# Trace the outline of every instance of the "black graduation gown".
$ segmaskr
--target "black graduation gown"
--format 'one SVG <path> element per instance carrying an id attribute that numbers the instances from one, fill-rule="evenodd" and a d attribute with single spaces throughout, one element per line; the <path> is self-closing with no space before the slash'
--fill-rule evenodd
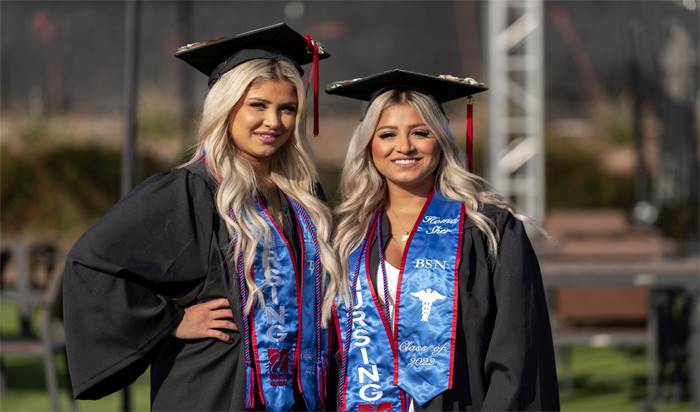
<path id="1" fill-rule="evenodd" d="M 74 394 L 77 399 L 97 399 L 112 393 L 129 384 L 151 366 L 151 406 L 153 410 L 243 410 L 245 400 L 245 361 L 242 352 L 243 344 L 239 332 L 230 332 L 230 344 L 214 339 L 183 340 L 170 336 L 184 315 L 184 307 L 216 298 L 228 298 L 236 324 L 242 327 L 242 315 L 237 275 L 226 262 L 226 253 L 230 239 L 224 222 L 219 218 L 214 201 L 216 184 L 201 162 L 148 178 L 114 207 L 76 243 L 67 258 L 64 280 L 64 310 L 68 363 Z M 294 217 L 283 200 L 284 235 L 290 241 L 297 263 L 301 253 Z M 303 409 L 303 401 L 298 397 L 295 409 Z"/>
<path id="2" fill-rule="evenodd" d="M 486 206 L 482 212 L 494 222 L 500 235 L 499 253 L 495 260 L 488 257 L 487 238 L 469 220 L 465 218 L 462 253 L 459 271 L 458 316 L 454 365 L 453 387 L 424 405 L 414 405 L 416 411 L 480 410 L 499 411 L 511 410 L 528 411 L 551 411 L 560 409 L 553 346 L 546 301 L 539 264 L 521 221 L 517 220 L 507 210 L 494 206 Z M 375 239 L 370 256 L 370 267 L 373 284 L 377 285 L 378 252 Z M 385 248 L 391 232 L 389 220 L 384 217 L 382 222 L 383 244 Z"/>

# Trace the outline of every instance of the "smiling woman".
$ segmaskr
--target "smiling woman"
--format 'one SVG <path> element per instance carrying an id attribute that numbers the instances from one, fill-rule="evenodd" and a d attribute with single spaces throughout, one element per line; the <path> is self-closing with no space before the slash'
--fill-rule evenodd
<path id="1" fill-rule="evenodd" d="M 211 87 L 204 103 L 197 150 L 190 162 L 176 169 L 150 178 L 123 199 L 76 243 L 67 260 L 64 285 L 64 308 L 69 369 L 77 399 L 96 399 L 123 388 L 151 366 L 151 407 L 155 410 L 220 410 L 267 409 L 275 411 L 324 408 L 329 349 L 328 334 L 324 328 L 342 283 L 334 251 L 329 245 L 332 215 L 322 200 L 305 137 L 305 99 L 301 65 L 327 57 L 318 43 L 281 24 L 232 37 L 183 46 L 176 55 L 207 75 Z"/>
<path id="2" fill-rule="evenodd" d="M 429 191 L 433 184 L 435 171 L 439 163 L 441 155 L 441 149 L 436 139 L 417 111 L 409 103 L 401 103 L 389 107 L 383 111 L 377 125 L 371 145 L 373 163 L 381 175 L 389 181 L 402 187 L 410 187 L 417 191 Z"/>
<path id="3" fill-rule="evenodd" d="M 294 130 L 298 104 L 295 84 L 285 80 L 265 80 L 252 83 L 245 95 L 236 105 L 231 113 L 229 121 L 230 125 L 229 132 L 237 149 L 254 167 L 264 167 L 269 170 L 269 159 L 278 149 L 288 141 Z"/>
<path id="4" fill-rule="evenodd" d="M 539 265 L 521 222 L 506 200 L 485 189 L 480 178 L 467 170 L 464 156 L 453 136 L 440 103 L 486 90 L 485 86 L 472 80 L 448 76 L 434 76 L 395 70 L 359 79 L 332 83 L 327 92 L 370 101 L 367 111 L 351 138 L 340 183 L 342 201 L 336 209 L 337 222 L 334 243 L 339 252 L 342 268 L 351 286 L 352 305 L 338 302 L 336 314 L 339 341 L 340 375 L 340 411 L 370 410 L 418 411 L 423 410 L 558 410 L 559 404 L 551 334 Z"/>

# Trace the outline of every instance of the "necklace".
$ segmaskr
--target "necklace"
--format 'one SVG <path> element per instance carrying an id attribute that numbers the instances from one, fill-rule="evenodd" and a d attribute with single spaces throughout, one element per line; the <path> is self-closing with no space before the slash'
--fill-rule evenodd
<path id="1" fill-rule="evenodd" d="M 393 215 L 397 225 L 400 226 L 400 229 L 403 233 L 401 239 L 402 243 L 406 243 L 408 239 L 410 234 L 410 230 L 405 230 L 405 228 L 398 217 L 394 213 Z M 387 209 L 387 213 L 390 214 L 390 213 Z M 394 234 L 392 231 L 392 236 L 394 236 Z"/>

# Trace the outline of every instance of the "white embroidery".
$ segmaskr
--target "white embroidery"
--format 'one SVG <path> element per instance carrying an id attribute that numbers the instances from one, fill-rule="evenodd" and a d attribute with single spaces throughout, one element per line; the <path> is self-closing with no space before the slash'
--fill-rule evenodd
<path id="1" fill-rule="evenodd" d="M 431 289 L 425 289 L 417 292 L 411 293 L 412 296 L 416 297 L 421 301 L 422 305 L 421 322 L 428 322 L 432 307 L 432 304 L 436 301 L 441 300 L 446 298 L 438 292 Z"/>

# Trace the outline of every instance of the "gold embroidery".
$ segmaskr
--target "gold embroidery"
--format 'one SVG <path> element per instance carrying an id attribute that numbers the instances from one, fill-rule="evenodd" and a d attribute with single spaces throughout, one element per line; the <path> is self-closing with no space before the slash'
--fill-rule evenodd
<path id="1" fill-rule="evenodd" d="M 451 75 L 439 75 L 438 77 L 444 80 L 446 80 L 474 86 L 484 86 L 484 84 L 479 82 L 472 78 L 463 78 Z"/>
<path id="2" fill-rule="evenodd" d="M 180 47 L 177 49 L 176 53 L 180 53 L 191 50 L 217 43 L 223 40 L 226 40 L 226 38 L 220 35 L 219 37 L 205 41 L 190 43 Z"/>

